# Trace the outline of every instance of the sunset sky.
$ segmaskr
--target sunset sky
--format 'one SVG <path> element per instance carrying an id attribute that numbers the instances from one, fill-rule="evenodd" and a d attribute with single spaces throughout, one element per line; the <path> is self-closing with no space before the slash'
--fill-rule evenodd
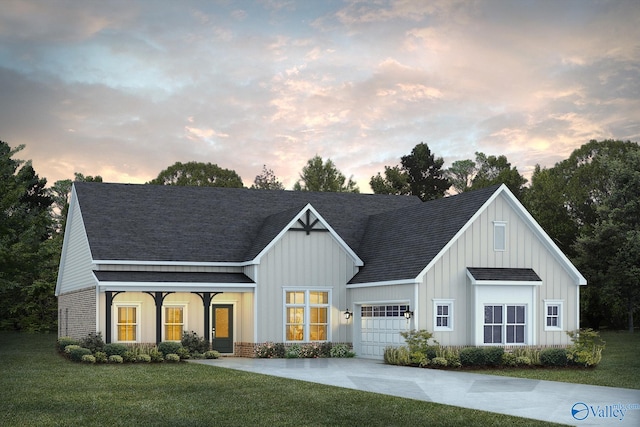
<path id="1" fill-rule="evenodd" d="M 386 165 L 393 166 L 422 141 L 449 166 L 454 160 L 475 158 L 475 151 L 506 156 L 527 178 L 536 164 L 551 166 L 591 139 L 640 140 L 640 4 L 639 0 L 467 1 L 442 0 L 316 1 L 265 0 L 261 1 L 0 1 L 0 139 L 13 147 L 25 143 L 27 147 L 15 157 L 32 160 L 36 173 L 52 182 L 73 177 L 74 172 L 101 176 L 108 182 L 144 183 L 176 161 L 210 162 L 238 172 L 248 187 L 265 164 L 291 189 L 306 161 L 315 155 L 332 159 L 341 172 L 357 181 L 362 192 L 371 192 L 368 181 Z"/>

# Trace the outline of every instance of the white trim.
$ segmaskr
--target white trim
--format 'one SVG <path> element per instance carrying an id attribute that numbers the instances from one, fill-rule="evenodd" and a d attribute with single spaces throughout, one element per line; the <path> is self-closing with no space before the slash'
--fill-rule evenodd
<path id="1" fill-rule="evenodd" d="M 169 340 L 166 337 L 166 328 L 167 324 L 166 319 L 166 313 L 165 308 L 173 308 L 177 307 L 182 308 L 183 312 L 183 317 L 181 338 L 184 332 L 188 330 L 188 302 L 176 301 L 170 301 L 162 304 L 161 322 L 162 330 L 161 332 L 163 341 Z M 181 340 L 171 340 L 174 341 L 182 341 Z"/>
<path id="2" fill-rule="evenodd" d="M 93 260 L 93 264 L 98 265 L 127 265 L 150 266 L 185 266 L 208 267 L 243 267 L 256 264 L 253 260 L 242 262 L 205 262 L 171 261 L 151 261 L 129 260 Z"/>
<path id="3" fill-rule="evenodd" d="M 102 282 L 99 286 L 100 292 L 111 291 L 118 291 L 145 292 L 162 290 L 169 292 L 196 292 L 205 291 L 228 292 L 253 292 L 256 288 L 255 284 L 250 284 L 239 286 L 231 284 L 197 283 L 178 284 L 169 282 Z"/>
<path id="4" fill-rule="evenodd" d="M 137 302 L 124 301 L 120 302 L 112 302 L 112 338 L 111 342 L 116 343 L 135 343 L 142 342 L 141 338 L 142 336 L 142 323 L 141 319 L 142 313 L 142 302 Z M 132 341 L 122 341 L 118 340 L 118 307 L 136 307 L 136 340 Z"/>
<path id="5" fill-rule="evenodd" d="M 307 211 L 310 211 L 328 231 L 338 243 L 349 255 L 353 260 L 355 265 L 359 267 L 364 265 L 364 263 L 358 256 L 346 243 L 321 215 L 320 215 L 310 203 L 308 203 L 278 234 L 269 244 L 265 246 L 259 254 L 254 258 L 253 263 L 259 264 L 262 258 L 297 222 Z"/>
<path id="6" fill-rule="evenodd" d="M 347 284 L 347 289 L 363 288 L 372 287 L 384 286 L 405 285 L 418 284 L 422 283 L 414 278 L 412 279 L 406 279 L 386 281 L 376 282 L 371 282 L 351 284 Z"/>
<path id="7" fill-rule="evenodd" d="M 282 287 L 283 309 L 283 331 L 283 343 L 300 344 L 315 342 L 331 342 L 333 325 L 332 322 L 332 297 L 332 288 L 298 287 Z M 304 309 L 304 317 L 302 321 L 303 329 L 303 340 L 287 340 L 287 309 L 291 307 L 299 307 Z M 327 319 L 325 335 L 325 339 L 321 340 L 311 340 L 310 332 L 311 320 L 311 308 L 315 307 L 326 308 Z M 310 292 L 327 292 L 327 304 L 312 304 L 310 300 Z M 304 293 L 304 303 L 294 303 L 288 304 L 286 298 L 288 292 L 299 292 Z"/>
<path id="8" fill-rule="evenodd" d="M 507 221 L 493 221 L 493 230 L 494 252 L 506 252 L 508 243 L 507 240 L 508 239 L 507 234 Z M 497 230 L 502 228 L 502 239 L 501 243 L 503 247 L 499 248 L 497 244 Z"/>
<path id="9" fill-rule="evenodd" d="M 432 299 L 433 303 L 433 331 L 454 332 L 454 299 Z M 443 326 L 437 326 L 437 316 L 438 318 L 437 309 L 438 306 L 446 306 L 449 308 L 449 312 L 447 316 L 449 325 L 445 327 Z"/>
<path id="10" fill-rule="evenodd" d="M 544 331 L 564 331 L 564 300 L 546 299 L 544 301 L 543 299 L 544 305 L 543 319 Z M 558 313 L 557 317 L 558 321 L 558 326 L 548 326 L 547 323 L 548 312 L 547 309 L 550 306 L 558 306 Z"/>

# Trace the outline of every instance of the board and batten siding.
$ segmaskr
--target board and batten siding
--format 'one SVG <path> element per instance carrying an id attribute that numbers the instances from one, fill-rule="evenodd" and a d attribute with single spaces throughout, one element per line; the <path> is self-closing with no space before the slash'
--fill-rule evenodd
<path id="1" fill-rule="evenodd" d="M 256 269 L 258 284 L 256 291 L 257 331 L 257 341 L 262 342 L 270 341 L 279 342 L 284 341 L 284 288 L 293 288 L 317 290 L 330 290 L 331 296 L 330 320 L 331 324 L 329 339 L 334 342 L 344 342 L 351 341 L 351 336 L 344 323 L 342 313 L 347 307 L 346 284 L 355 274 L 357 270 L 354 259 L 350 255 L 329 232 L 314 231 L 310 233 L 289 230 L 263 255 Z"/>
<path id="2" fill-rule="evenodd" d="M 444 345 L 463 345 L 472 343 L 475 332 L 474 311 L 480 308 L 475 307 L 474 290 L 466 274 L 466 267 L 501 268 L 531 268 L 541 277 L 542 285 L 536 286 L 534 303 L 535 345 L 565 345 L 571 343 L 565 331 L 576 329 L 578 286 L 559 260 L 537 235 L 527 221 L 518 212 L 504 194 L 501 194 L 479 215 L 427 272 L 420 289 L 420 322 L 428 331 L 434 331 L 433 299 L 454 299 L 454 330 L 450 332 L 434 332 L 434 338 Z M 562 331 L 544 331 L 544 300 L 563 300 Z M 506 251 L 495 251 L 493 231 L 495 221 L 506 223 Z M 505 287 L 505 292 L 510 291 Z"/>
<path id="3" fill-rule="evenodd" d="M 73 195 L 69 210 L 68 223 L 65 233 L 62 255 L 65 261 L 61 263 L 62 267 L 59 272 L 57 291 L 57 295 L 80 290 L 96 286 L 96 282 L 92 272 L 93 265 L 91 252 L 84 225 L 80 208 L 74 193 Z"/>

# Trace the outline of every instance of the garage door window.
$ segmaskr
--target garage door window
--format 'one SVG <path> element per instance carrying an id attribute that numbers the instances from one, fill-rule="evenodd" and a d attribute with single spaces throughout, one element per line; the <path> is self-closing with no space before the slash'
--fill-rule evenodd
<path id="1" fill-rule="evenodd" d="M 361 306 L 361 317 L 365 318 L 368 317 L 400 317 L 404 316 L 404 312 L 409 310 L 409 305 L 379 305 L 375 306 Z"/>
<path id="2" fill-rule="evenodd" d="M 291 342 L 326 341 L 327 337 L 329 321 L 329 291 L 318 291 L 306 290 L 304 291 L 285 291 L 285 333 L 286 341 Z"/>

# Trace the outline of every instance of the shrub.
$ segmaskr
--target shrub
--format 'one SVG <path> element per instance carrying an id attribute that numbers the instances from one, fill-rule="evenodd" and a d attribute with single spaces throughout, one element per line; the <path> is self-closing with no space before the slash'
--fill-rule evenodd
<path id="1" fill-rule="evenodd" d="M 162 353 L 165 358 L 166 359 L 167 354 L 177 354 L 179 348 L 183 347 L 182 346 L 180 342 L 168 341 L 164 341 L 159 344 L 158 343 L 157 349 Z"/>
<path id="2" fill-rule="evenodd" d="M 79 341 L 79 345 L 85 348 L 89 349 L 94 353 L 98 351 L 104 351 L 105 344 L 102 338 L 101 332 L 96 332 L 98 333 L 91 332 L 84 338 Z"/>
<path id="3" fill-rule="evenodd" d="M 136 362 L 137 355 L 135 351 L 133 350 L 128 350 L 122 355 L 124 362 L 131 363 Z"/>
<path id="4" fill-rule="evenodd" d="M 57 342 L 57 347 L 60 352 L 64 352 L 67 345 L 79 345 L 78 341 L 70 337 L 60 337 Z"/>
<path id="5" fill-rule="evenodd" d="M 322 357 L 325 358 L 331 357 L 331 349 L 333 348 L 333 344 L 330 342 L 323 342 L 319 344 L 319 353 L 318 357 Z"/>
<path id="6" fill-rule="evenodd" d="M 516 358 L 521 357 L 525 357 L 529 359 L 531 365 L 541 365 L 540 360 L 540 349 L 533 348 L 527 347 L 521 348 L 516 348 L 512 350 L 512 354 L 516 356 Z"/>
<path id="7" fill-rule="evenodd" d="M 180 361 L 180 357 L 178 354 L 172 353 L 170 353 L 165 356 L 165 360 L 168 362 L 172 362 L 173 363 L 178 362 Z"/>
<path id="8" fill-rule="evenodd" d="M 97 351 L 94 355 L 97 363 L 105 363 L 108 361 L 108 357 L 106 353 L 101 351 Z"/>
<path id="9" fill-rule="evenodd" d="M 487 366 L 499 366 L 502 361 L 502 357 L 504 353 L 504 349 L 501 347 L 488 347 L 484 349 L 486 362 Z"/>
<path id="10" fill-rule="evenodd" d="M 437 357 L 443 357 L 447 362 L 447 366 L 457 368 L 461 367 L 461 364 L 459 354 L 459 350 L 454 348 L 448 347 L 441 347 L 441 346 L 437 348 Z"/>
<path id="11" fill-rule="evenodd" d="M 602 358 L 602 352 L 605 347 L 605 343 L 600 337 L 598 332 L 591 329 L 584 329 L 582 330 L 568 332 L 568 335 L 572 338 L 573 345 L 567 349 L 567 358 L 572 365 L 591 367 L 598 365 Z"/>
<path id="12" fill-rule="evenodd" d="M 84 355 L 91 355 L 91 350 L 77 346 L 67 346 L 67 348 L 72 347 L 74 347 L 70 350 L 69 355 L 70 359 L 76 362 L 81 362 Z"/>
<path id="13" fill-rule="evenodd" d="M 76 344 L 70 344 L 72 345 L 67 345 L 64 349 L 64 351 L 65 355 L 69 356 L 70 354 L 74 349 L 81 348 L 81 346 Z"/>
<path id="14" fill-rule="evenodd" d="M 410 354 L 410 358 L 409 360 L 411 365 L 416 366 L 420 366 L 427 358 L 425 354 L 421 352 L 415 352 Z"/>
<path id="15" fill-rule="evenodd" d="M 104 350 L 103 350 L 108 356 L 117 355 L 122 357 L 127 350 L 127 348 L 125 345 L 117 343 L 109 343 L 104 346 Z"/>
<path id="16" fill-rule="evenodd" d="M 298 344 L 294 344 L 286 350 L 285 357 L 288 358 L 299 358 L 300 356 L 301 348 Z"/>
<path id="17" fill-rule="evenodd" d="M 432 339 L 433 334 L 425 330 L 410 330 L 412 331 L 400 332 L 400 335 L 405 339 L 406 343 L 409 348 L 410 353 L 420 352 L 426 355 L 427 349 L 431 346 L 428 341 Z M 433 340 L 433 345 L 438 345 L 437 341 Z"/>
<path id="18" fill-rule="evenodd" d="M 136 362 L 146 363 L 150 363 L 151 362 L 151 358 L 150 355 L 146 354 L 140 354 L 136 356 Z"/>
<path id="19" fill-rule="evenodd" d="M 518 358 L 514 353 L 504 352 L 502 356 L 502 365 L 505 366 L 509 367 L 513 367 L 517 366 L 517 358 Z"/>
<path id="20" fill-rule="evenodd" d="M 189 350 L 183 347 L 179 347 L 176 352 L 180 358 L 182 360 L 186 360 L 190 358 L 190 355 Z"/>
<path id="21" fill-rule="evenodd" d="M 475 347 L 469 347 L 467 348 L 463 348 L 459 353 L 460 361 L 462 366 L 484 366 L 486 363 L 486 355 L 485 351 L 481 348 Z"/>
<path id="22" fill-rule="evenodd" d="M 545 348 L 540 353 L 540 360 L 543 366 L 561 367 L 566 366 L 568 361 L 567 356 L 567 350 L 560 348 Z"/>
<path id="23" fill-rule="evenodd" d="M 86 354 L 81 357 L 81 361 L 82 363 L 95 364 L 96 362 L 96 357 L 90 354 Z"/>
<path id="24" fill-rule="evenodd" d="M 355 352 L 353 352 L 347 344 L 337 344 L 332 347 L 330 351 L 330 357 L 339 358 L 348 358 L 353 357 L 355 356 Z"/>
<path id="25" fill-rule="evenodd" d="M 207 359 L 217 359 L 220 357 L 220 353 L 217 351 L 213 350 L 209 350 L 204 353 L 204 357 Z"/>
<path id="26" fill-rule="evenodd" d="M 283 343 L 267 342 L 263 344 L 256 347 L 255 352 L 255 356 L 258 358 L 281 358 L 285 356 L 285 347 Z"/>
<path id="27" fill-rule="evenodd" d="M 430 362 L 430 366 L 437 367 L 447 367 L 448 363 L 447 359 L 443 357 L 434 357 Z"/>
<path id="28" fill-rule="evenodd" d="M 204 354 L 203 353 L 195 352 L 193 353 L 190 354 L 191 359 L 202 359 L 204 358 Z"/>
<path id="29" fill-rule="evenodd" d="M 309 343 L 301 346 L 300 349 L 299 357 L 304 358 L 316 358 L 320 357 L 321 353 L 321 347 L 319 343 Z"/>
<path id="30" fill-rule="evenodd" d="M 110 355 L 108 358 L 108 362 L 110 363 L 114 363 L 119 364 L 123 363 L 123 359 L 122 356 L 115 354 L 114 355 Z"/>
<path id="31" fill-rule="evenodd" d="M 408 347 L 404 346 L 398 347 L 393 347 L 389 346 L 391 347 L 386 347 L 383 354 L 385 363 L 393 365 L 398 365 L 403 366 L 410 365 L 410 353 Z"/>
<path id="32" fill-rule="evenodd" d="M 192 331 L 193 332 L 184 332 L 181 341 L 181 345 L 188 350 L 189 353 L 203 353 L 209 350 L 209 342 L 204 339 L 204 337 L 200 337 L 196 332 Z"/>
<path id="33" fill-rule="evenodd" d="M 531 366 L 532 363 L 530 358 L 529 358 L 525 356 L 519 356 L 515 358 L 515 364 L 518 366 Z"/>

